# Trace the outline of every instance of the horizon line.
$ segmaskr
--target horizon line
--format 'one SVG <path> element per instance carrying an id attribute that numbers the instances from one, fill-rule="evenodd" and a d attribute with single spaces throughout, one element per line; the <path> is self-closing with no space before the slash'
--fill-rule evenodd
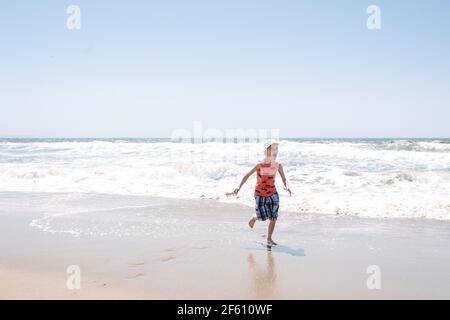
<path id="1" fill-rule="evenodd" d="M 111 137 L 103 136 L 88 136 L 84 137 L 68 136 L 8 136 L 0 136 L 0 140 L 3 139 L 5 140 L 10 139 L 36 139 L 34 140 L 43 139 L 71 139 L 75 140 L 88 139 L 96 139 L 103 140 L 110 139 L 139 140 L 152 139 L 171 140 L 171 137 L 133 137 L 109 136 Z M 278 140 L 303 139 L 381 139 L 446 139 L 450 139 L 450 137 L 428 136 L 382 136 L 378 137 L 370 136 L 346 137 L 345 136 L 339 137 L 332 137 L 326 136 L 322 137 L 318 136 L 301 136 L 297 137 L 282 137 L 275 139 Z M 270 138 L 266 138 L 264 139 L 260 139 L 265 141 Z M 190 139 L 196 139 L 194 136 Z M 252 140 L 260 140 L 259 138 Z M 225 136 L 223 140 L 226 140 Z"/>

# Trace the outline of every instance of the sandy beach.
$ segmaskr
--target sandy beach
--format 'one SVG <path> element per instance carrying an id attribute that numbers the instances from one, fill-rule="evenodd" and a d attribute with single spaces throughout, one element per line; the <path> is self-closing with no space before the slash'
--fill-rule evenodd
<path id="1" fill-rule="evenodd" d="M 0 238 L 1 256 L 0 267 L 0 299 L 318 299 L 450 299 L 450 257 L 448 253 L 450 241 L 450 222 L 421 219 L 381 219 L 282 212 L 275 235 L 279 245 L 269 250 L 264 246 L 265 224 L 260 223 L 251 231 L 246 223 L 253 210 L 245 206 L 220 203 L 209 199 L 187 200 L 130 196 L 64 193 L 59 194 L 3 192 L 0 196 Z M 67 290 L 67 266 L 78 265 L 81 271 L 81 290 Z M 366 269 L 372 265 L 380 266 L 381 274 L 381 290 L 369 290 L 366 283 L 369 276 Z"/>

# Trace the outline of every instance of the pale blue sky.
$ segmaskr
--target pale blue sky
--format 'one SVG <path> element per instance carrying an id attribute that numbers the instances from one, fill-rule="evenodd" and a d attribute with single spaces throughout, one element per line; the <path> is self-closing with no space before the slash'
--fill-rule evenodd
<path id="1" fill-rule="evenodd" d="M 262 0 L 120 1 L 87 0 L 79 1 L 0 1 L 0 137 L 169 137 L 175 128 L 190 128 L 194 120 L 202 120 L 205 128 L 278 128 L 283 137 L 450 137 L 450 2 L 437 0 L 341 1 Z M 80 5 L 82 18 L 82 30 L 70 31 L 66 28 L 66 7 L 71 4 Z M 381 7 L 382 30 L 372 32 L 366 28 L 367 8 L 371 3 Z"/>

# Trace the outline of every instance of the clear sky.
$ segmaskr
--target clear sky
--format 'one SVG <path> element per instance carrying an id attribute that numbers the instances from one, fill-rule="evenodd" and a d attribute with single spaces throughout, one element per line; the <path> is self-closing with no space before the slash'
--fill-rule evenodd
<path id="1" fill-rule="evenodd" d="M 450 1 L 432 0 L 345 0 L 341 1 L 261 0 L 209 0 L 111 1 L 95 0 L 49 1 L 1 0 L 0 25 L 0 137 L 169 137 L 176 128 L 191 128 L 194 120 L 201 120 L 205 128 L 231 129 L 236 128 L 279 129 L 282 137 L 450 137 Z M 67 7 L 73 3 L 81 8 L 81 30 L 70 30 L 66 27 Z M 381 30 L 368 30 L 366 9 L 371 3 L 381 8 Z"/>

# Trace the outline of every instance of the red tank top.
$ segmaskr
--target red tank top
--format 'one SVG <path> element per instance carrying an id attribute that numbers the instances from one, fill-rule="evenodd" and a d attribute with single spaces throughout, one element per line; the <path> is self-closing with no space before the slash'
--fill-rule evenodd
<path id="1" fill-rule="evenodd" d="M 262 196 L 264 197 L 271 196 L 277 193 L 277 190 L 275 184 L 275 177 L 277 172 L 279 168 L 279 165 L 276 161 L 271 163 L 260 163 L 260 165 L 256 172 L 257 174 L 257 183 L 255 189 L 255 196 Z"/>

